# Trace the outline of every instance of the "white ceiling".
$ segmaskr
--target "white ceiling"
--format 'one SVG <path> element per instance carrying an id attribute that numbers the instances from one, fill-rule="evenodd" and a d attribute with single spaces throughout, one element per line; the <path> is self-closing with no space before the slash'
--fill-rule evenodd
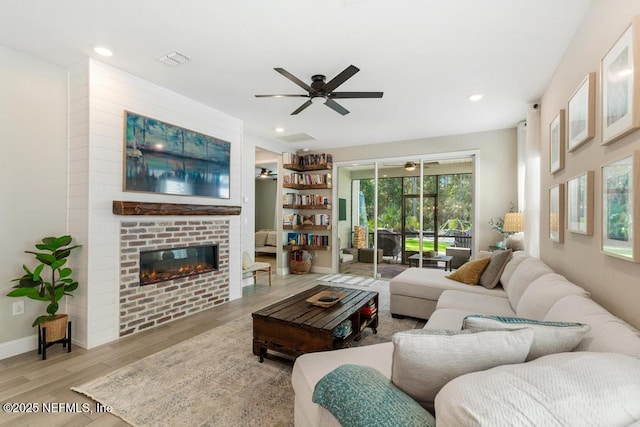
<path id="1" fill-rule="evenodd" d="M 243 120 L 245 131 L 254 138 L 276 140 L 275 126 L 285 128 L 283 135 L 307 133 L 318 141 L 289 143 L 292 149 L 319 146 L 326 148 L 466 133 L 513 127 L 526 116 L 527 108 L 539 99 L 590 4 L 590 0 L 182 0 L 0 0 L 0 43 L 67 67 L 89 56 L 204 103 Z M 293 117 L 289 114 L 306 100 L 302 98 L 255 98 L 253 94 L 304 92 L 272 69 L 280 66 L 309 84 L 312 74 L 325 74 L 329 80 L 352 63 L 362 70 L 340 87 L 339 91 L 384 91 L 383 99 L 339 100 L 351 113 L 343 117 L 320 103 Z M 192 58 L 192 62 L 172 68 L 154 59 L 173 50 Z M 104 59 L 91 51 L 95 45 L 109 46 L 116 55 Z M 468 95 L 483 92 L 484 98 L 476 104 L 467 100 Z"/>

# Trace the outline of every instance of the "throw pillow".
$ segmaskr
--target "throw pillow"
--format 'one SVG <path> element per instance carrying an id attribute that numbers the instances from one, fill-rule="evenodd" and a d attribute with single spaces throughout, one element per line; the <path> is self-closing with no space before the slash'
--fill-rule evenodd
<path id="1" fill-rule="evenodd" d="M 266 231 L 257 231 L 255 234 L 255 247 L 262 247 L 266 245 L 267 235 L 268 237 L 268 232 Z"/>
<path id="2" fill-rule="evenodd" d="M 392 382 L 428 410 L 432 410 L 435 397 L 439 390 L 450 380 L 467 373 L 488 369 L 500 365 L 525 362 L 533 336 L 533 329 L 522 329 L 510 331 L 491 331 L 475 333 L 468 331 L 424 330 L 397 332 L 392 339 L 394 346 L 392 365 Z"/>
<path id="3" fill-rule="evenodd" d="M 568 352 L 574 349 L 586 335 L 590 329 L 589 325 L 579 323 L 561 322 L 551 322 L 539 321 L 528 319 L 509 317 L 478 315 L 469 315 L 463 321 L 463 330 L 469 330 L 473 332 L 500 330 L 512 330 L 526 328 L 532 328 L 534 333 L 530 349 L 526 360 L 529 361 L 548 354 Z"/>
<path id="4" fill-rule="evenodd" d="M 490 261 L 480 278 L 479 283 L 481 285 L 488 289 L 492 289 L 497 285 L 507 263 L 511 258 L 512 252 L 510 249 L 491 252 Z"/>
<path id="5" fill-rule="evenodd" d="M 490 261 L 490 258 L 482 258 L 478 259 L 472 260 L 464 264 L 451 274 L 446 276 L 447 278 L 461 282 L 470 285 L 477 285 L 482 274 Z"/>
<path id="6" fill-rule="evenodd" d="M 277 233 L 274 231 L 270 231 L 267 235 L 266 241 L 265 244 L 267 246 L 277 246 Z"/>
<path id="7" fill-rule="evenodd" d="M 360 427 L 377 426 L 386 426 L 390 427 L 403 426 L 435 426 L 435 420 L 432 415 L 406 394 L 393 385 L 390 380 L 377 370 L 368 366 L 346 364 L 338 367 L 323 377 L 315 386 L 312 401 L 322 406 L 332 413 L 342 426 Z"/>

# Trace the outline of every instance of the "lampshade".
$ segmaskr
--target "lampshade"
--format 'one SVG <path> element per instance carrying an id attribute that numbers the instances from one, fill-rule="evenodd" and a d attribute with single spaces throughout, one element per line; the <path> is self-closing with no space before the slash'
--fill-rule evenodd
<path id="1" fill-rule="evenodd" d="M 504 218 L 504 222 L 503 231 L 505 232 L 509 232 L 513 233 L 520 232 L 524 231 L 524 214 L 520 212 L 518 213 L 510 212 L 505 214 Z"/>
<path id="2" fill-rule="evenodd" d="M 416 165 L 414 162 L 408 161 L 410 162 L 406 162 L 404 168 L 408 171 L 412 171 L 416 169 Z"/>

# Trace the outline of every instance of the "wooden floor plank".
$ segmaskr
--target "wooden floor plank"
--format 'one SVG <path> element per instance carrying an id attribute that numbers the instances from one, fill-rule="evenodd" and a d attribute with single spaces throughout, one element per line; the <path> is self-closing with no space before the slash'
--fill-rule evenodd
<path id="1" fill-rule="evenodd" d="M 248 316 L 253 312 L 318 284 L 315 280 L 323 274 L 310 274 L 306 275 L 274 276 L 272 286 L 260 284 L 243 288 L 243 298 L 204 311 L 88 350 L 74 346 L 70 354 L 60 346 L 54 346 L 47 350 L 47 360 L 43 361 L 34 351 L 0 361 L 0 402 L 34 402 L 89 403 L 95 410 L 95 402 L 84 396 L 74 392 L 70 388 L 96 378 L 237 318 Z M 129 425 L 109 413 L 84 414 L 80 413 L 34 414 L 8 414 L 0 412 L 0 426 L 69 426 L 120 427 Z"/>

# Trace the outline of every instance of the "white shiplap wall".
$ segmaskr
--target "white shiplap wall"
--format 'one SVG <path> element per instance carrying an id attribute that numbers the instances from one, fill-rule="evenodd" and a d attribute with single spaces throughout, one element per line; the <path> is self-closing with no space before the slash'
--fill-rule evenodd
<path id="1" fill-rule="evenodd" d="M 188 98 L 94 60 L 89 60 L 70 70 L 70 151 L 76 153 L 70 157 L 69 229 L 84 246 L 82 267 L 78 269 L 80 279 L 86 284 L 85 291 L 69 304 L 69 311 L 85 325 L 76 325 L 75 337 L 79 344 L 90 348 L 118 338 L 119 294 L 118 288 L 119 266 L 119 223 L 128 218 L 112 215 L 112 200 L 118 200 L 219 205 L 241 205 L 242 177 L 242 121 Z M 124 116 L 125 109 L 231 142 L 231 178 L 230 199 L 218 199 L 126 192 L 122 192 Z M 239 216 L 230 216 L 230 299 L 241 298 L 241 228 Z"/>

